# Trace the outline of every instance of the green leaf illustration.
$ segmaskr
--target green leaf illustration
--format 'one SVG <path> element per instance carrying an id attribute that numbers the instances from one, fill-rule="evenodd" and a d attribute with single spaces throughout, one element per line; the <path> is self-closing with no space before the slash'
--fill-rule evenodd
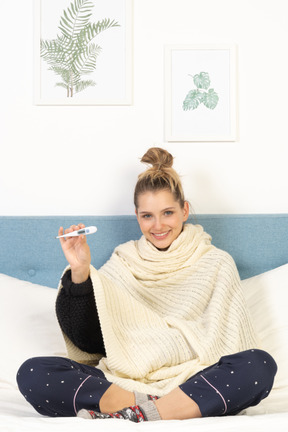
<path id="1" fill-rule="evenodd" d="M 191 90 L 187 95 L 183 103 L 183 110 L 193 110 L 197 108 L 203 100 L 203 93 L 198 90 Z"/>
<path id="2" fill-rule="evenodd" d="M 83 47 L 83 49 L 77 53 L 73 62 L 73 67 L 75 71 L 81 74 L 87 74 L 91 73 L 95 70 L 96 66 L 96 61 L 97 57 L 101 50 L 101 47 L 92 43 L 89 46 L 85 47 Z"/>
<path id="3" fill-rule="evenodd" d="M 208 72 L 201 72 L 195 75 L 191 75 L 195 84 L 197 88 L 189 91 L 183 103 L 182 107 L 184 111 L 197 109 L 202 102 L 206 108 L 213 109 L 217 106 L 219 99 L 218 94 L 212 89 L 208 89 L 210 85 L 210 78 Z"/>
<path id="4" fill-rule="evenodd" d="M 60 20 L 59 28 L 64 36 L 73 40 L 77 35 L 87 25 L 92 14 L 91 11 L 94 6 L 92 2 L 88 0 L 74 0 L 74 3 L 70 3 L 70 9 L 68 6 L 67 11 L 63 10 L 64 17 L 62 16 Z"/>
<path id="5" fill-rule="evenodd" d="M 77 36 L 77 42 L 80 47 L 81 45 L 82 44 L 86 44 L 85 45 L 92 41 L 98 34 L 112 27 L 116 27 L 120 25 L 114 20 L 107 19 L 103 19 L 103 20 L 96 23 L 89 23 L 81 30 Z"/>
<path id="6" fill-rule="evenodd" d="M 45 41 L 41 40 L 40 43 L 40 56 L 49 64 L 55 65 L 56 64 L 63 64 L 65 61 L 65 52 L 62 47 L 58 40 Z"/>
<path id="7" fill-rule="evenodd" d="M 198 89 L 203 89 L 207 90 L 208 89 L 210 85 L 210 81 L 209 74 L 206 72 L 200 72 L 200 74 L 195 75 L 193 78 L 194 83 Z"/>
<path id="8" fill-rule="evenodd" d="M 209 89 L 208 93 L 205 93 L 203 96 L 203 103 L 207 108 L 211 109 L 215 109 L 216 105 L 217 106 L 219 99 L 218 94 L 213 90 L 215 89 Z"/>
<path id="9" fill-rule="evenodd" d="M 96 60 L 101 51 L 101 47 L 92 42 L 95 37 L 100 33 L 110 28 L 120 26 L 117 22 L 108 18 L 103 19 L 95 23 L 91 23 L 92 9 L 95 5 L 89 0 L 74 0 L 67 9 L 63 11 L 63 15 L 60 19 L 59 30 L 62 33 L 52 40 L 40 40 L 40 55 L 43 59 L 50 66 L 49 70 L 53 71 L 56 75 L 61 77 L 62 81 L 55 86 L 66 88 L 67 97 L 73 97 L 75 93 L 85 90 L 87 87 L 97 85 L 93 80 L 83 80 L 82 75 L 91 74 L 96 68 Z"/>
<path id="10" fill-rule="evenodd" d="M 90 80 L 86 80 L 84 81 L 80 81 L 75 87 L 75 93 L 77 93 L 81 91 L 82 91 L 88 87 L 93 86 L 97 85 L 96 84 L 94 81 Z"/>

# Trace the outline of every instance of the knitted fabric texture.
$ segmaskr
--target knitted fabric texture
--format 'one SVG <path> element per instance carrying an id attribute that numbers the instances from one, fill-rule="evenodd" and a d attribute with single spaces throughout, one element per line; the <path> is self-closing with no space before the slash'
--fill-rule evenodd
<path id="1" fill-rule="evenodd" d="M 241 289 L 239 275 L 232 257 L 227 253 L 211 245 L 211 237 L 198 225 L 186 224 L 182 232 L 166 251 L 159 251 L 143 236 L 137 241 L 131 241 L 117 247 L 108 262 L 98 271 L 91 266 L 91 276 L 107 357 L 85 353 L 74 346 L 68 337 L 64 335 L 69 357 L 76 361 L 95 365 L 104 372 L 107 379 L 125 389 L 162 396 L 184 382 L 200 370 L 218 361 L 221 356 L 257 347 L 258 343 L 249 318 Z"/>

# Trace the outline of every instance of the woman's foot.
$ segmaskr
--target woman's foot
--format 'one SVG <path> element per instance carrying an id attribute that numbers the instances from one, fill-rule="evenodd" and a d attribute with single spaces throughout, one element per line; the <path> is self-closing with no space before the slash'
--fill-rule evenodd
<path id="1" fill-rule="evenodd" d="M 77 417 L 81 418 L 90 419 L 114 419 L 112 418 L 128 420 L 134 422 L 153 421 L 162 420 L 155 405 L 153 401 L 149 399 L 149 401 L 143 403 L 141 406 L 137 405 L 128 407 L 113 413 L 101 413 L 90 410 L 81 409 L 77 414 Z"/>

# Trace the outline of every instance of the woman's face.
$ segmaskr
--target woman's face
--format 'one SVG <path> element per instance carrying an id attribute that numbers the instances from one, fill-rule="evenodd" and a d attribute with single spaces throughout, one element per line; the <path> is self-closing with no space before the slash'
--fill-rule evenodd
<path id="1" fill-rule="evenodd" d="M 138 197 L 138 209 L 135 210 L 138 222 L 143 235 L 157 248 L 161 250 L 166 250 L 182 231 L 183 223 L 188 219 L 189 213 L 189 206 L 186 201 L 183 208 L 181 208 L 179 202 L 175 201 L 173 194 L 168 189 L 155 192 L 145 192 Z"/>

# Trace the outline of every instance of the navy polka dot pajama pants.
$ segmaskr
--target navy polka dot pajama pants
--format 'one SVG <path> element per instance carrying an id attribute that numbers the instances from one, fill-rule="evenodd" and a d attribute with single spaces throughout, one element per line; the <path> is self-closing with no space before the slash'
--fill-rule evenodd
<path id="1" fill-rule="evenodd" d="M 256 405 L 270 393 L 277 370 L 277 366 L 274 360 L 267 352 L 255 349 L 221 357 L 219 362 L 197 373 L 179 387 L 188 396 L 197 403 L 203 417 L 211 416 L 234 415 L 248 407 Z M 63 357 L 37 357 L 27 360 L 20 368 L 17 375 L 17 380 L 20 391 L 26 399 L 40 414 L 48 416 L 75 416 L 79 410 L 83 408 L 99 412 L 99 403 L 102 396 L 111 384 L 100 370 L 94 367 L 81 364 Z"/>
<path id="2" fill-rule="evenodd" d="M 193 376 L 186 382 L 179 387 L 197 403 L 203 417 L 219 416 L 224 415 L 235 415 L 241 411 L 251 406 L 257 405 L 260 401 L 268 396 L 272 388 L 274 380 L 277 370 L 277 366 L 273 358 L 266 352 L 261 350 L 255 349 L 221 357 L 219 362 L 207 368 Z"/>

